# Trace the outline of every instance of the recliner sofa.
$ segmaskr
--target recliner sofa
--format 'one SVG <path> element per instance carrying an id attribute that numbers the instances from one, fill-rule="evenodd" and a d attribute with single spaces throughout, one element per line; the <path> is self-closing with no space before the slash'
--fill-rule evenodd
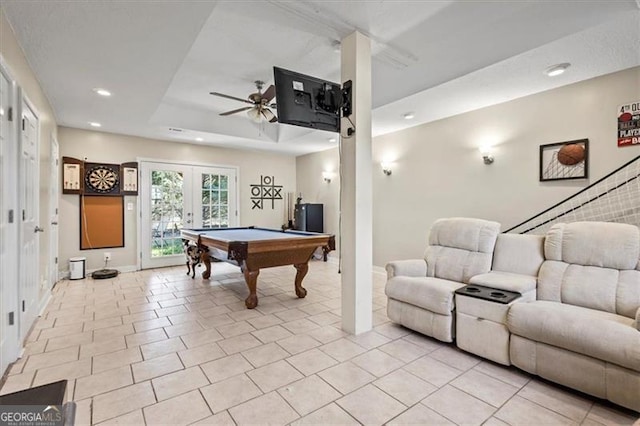
<path id="1" fill-rule="evenodd" d="M 537 300 L 527 303 L 515 303 L 508 312 L 507 326 L 511 334 L 510 351 L 511 362 L 519 368 L 553 381 L 635 410 L 640 412 L 640 230 L 633 225 L 597 222 L 577 222 L 568 224 L 556 224 L 547 233 L 544 246 L 545 258 L 538 275 Z"/>
<path id="2" fill-rule="evenodd" d="M 425 252 L 424 259 L 414 259 L 391 262 L 386 265 L 388 280 L 384 291 L 388 297 L 387 316 L 393 321 L 424 334 L 446 342 L 452 342 L 455 335 L 455 314 L 454 291 L 467 284 L 472 276 L 488 272 L 491 266 L 494 247 L 500 227 L 500 223 L 483 220 L 467 218 L 450 218 L 437 220 L 433 225 L 428 236 L 429 244 Z"/>
<path id="3" fill-rule="evenodd" d="M 640 230 L 633 225 L 599 222 L 579 222 L 552 226 L 545 237 L 525 235 L 498 234 L 498 223 L 460 218 L 438 220 L 431 229 L 425 260 L 394 261 L 387 265 L 388 316 L 393 321 L 443 341 L 454 341 L 456 328 L 460 338 L 457 343 L 460 348 L 507 365 L 512 364 L 528 372 L 640 412 Z M 508 305 L 453 294 L 467 283 L 523 293 L 521 297 Z M 490 345 L 479 340 L 493 338 Z"/>

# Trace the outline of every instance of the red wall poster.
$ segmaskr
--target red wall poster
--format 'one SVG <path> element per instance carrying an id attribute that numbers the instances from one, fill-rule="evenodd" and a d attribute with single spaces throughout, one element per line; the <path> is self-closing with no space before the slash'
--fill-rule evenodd
<path id="1" fill-rule="evenodd" d="M 640 144 L 640 101 L 619 106 L 618 112 L 618 147 L 620 147 Z"/>

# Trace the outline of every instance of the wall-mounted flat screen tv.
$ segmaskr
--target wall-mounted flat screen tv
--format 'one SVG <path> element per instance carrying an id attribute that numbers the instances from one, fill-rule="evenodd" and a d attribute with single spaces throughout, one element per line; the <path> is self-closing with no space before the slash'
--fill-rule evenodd
<path id="1" fill-rule="evenodd" d="M 288 124 L 334 132 L 340 132 L 341 89 L 339 84 L 280 68 L 274 66 L 274 76 L 276 91 L 276 99 L 278 122 Z"/>

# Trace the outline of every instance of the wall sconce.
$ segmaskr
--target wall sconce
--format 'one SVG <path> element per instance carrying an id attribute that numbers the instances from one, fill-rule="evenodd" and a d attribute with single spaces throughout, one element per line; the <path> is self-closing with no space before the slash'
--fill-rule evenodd
<path id="1" fill-rule="evenodd" d="M 387 162 L 381 162 L 381 167 L 384 174 L 388 176 L 392 174 L 392 164 Z"/>
<path id="2" fill-rule="evenodd" d="M 329 184 L 334 176 L 334 174 L 333 172 L 323 171 L 322 174 L 323 180 Z"/>
<path id="3" fill-rule="evenodd" d="M 482 156 L 485 165 L 489 165 L 493 163 L 494 161 L 494 157 L 492 154 L 492 149 L 491 147 L 483 146 L 485 147 L 480 147 L 479 150 Z"/>

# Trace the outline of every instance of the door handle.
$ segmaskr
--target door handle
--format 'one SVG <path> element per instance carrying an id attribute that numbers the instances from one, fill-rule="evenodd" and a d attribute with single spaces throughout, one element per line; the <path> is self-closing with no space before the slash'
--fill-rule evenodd
<path id="1" fill-rule="evenodd" d="M 186 223 L 189 224 L 191 223 L 191 220 L 187 220 Z"/>
<path id="2" fill-rule="evenodd" d="M 58 222 L 57 221 L 53 221 L 52 220 L 51 225 L 58 225 Z"/>
<path id="3" fill-rule="evenodd" d="M 40 232 L 44 232 L 44 229 L 39 227 L 40 226 L 36 226 L 34 229 L 35 234 L 36 233 Z"/>

